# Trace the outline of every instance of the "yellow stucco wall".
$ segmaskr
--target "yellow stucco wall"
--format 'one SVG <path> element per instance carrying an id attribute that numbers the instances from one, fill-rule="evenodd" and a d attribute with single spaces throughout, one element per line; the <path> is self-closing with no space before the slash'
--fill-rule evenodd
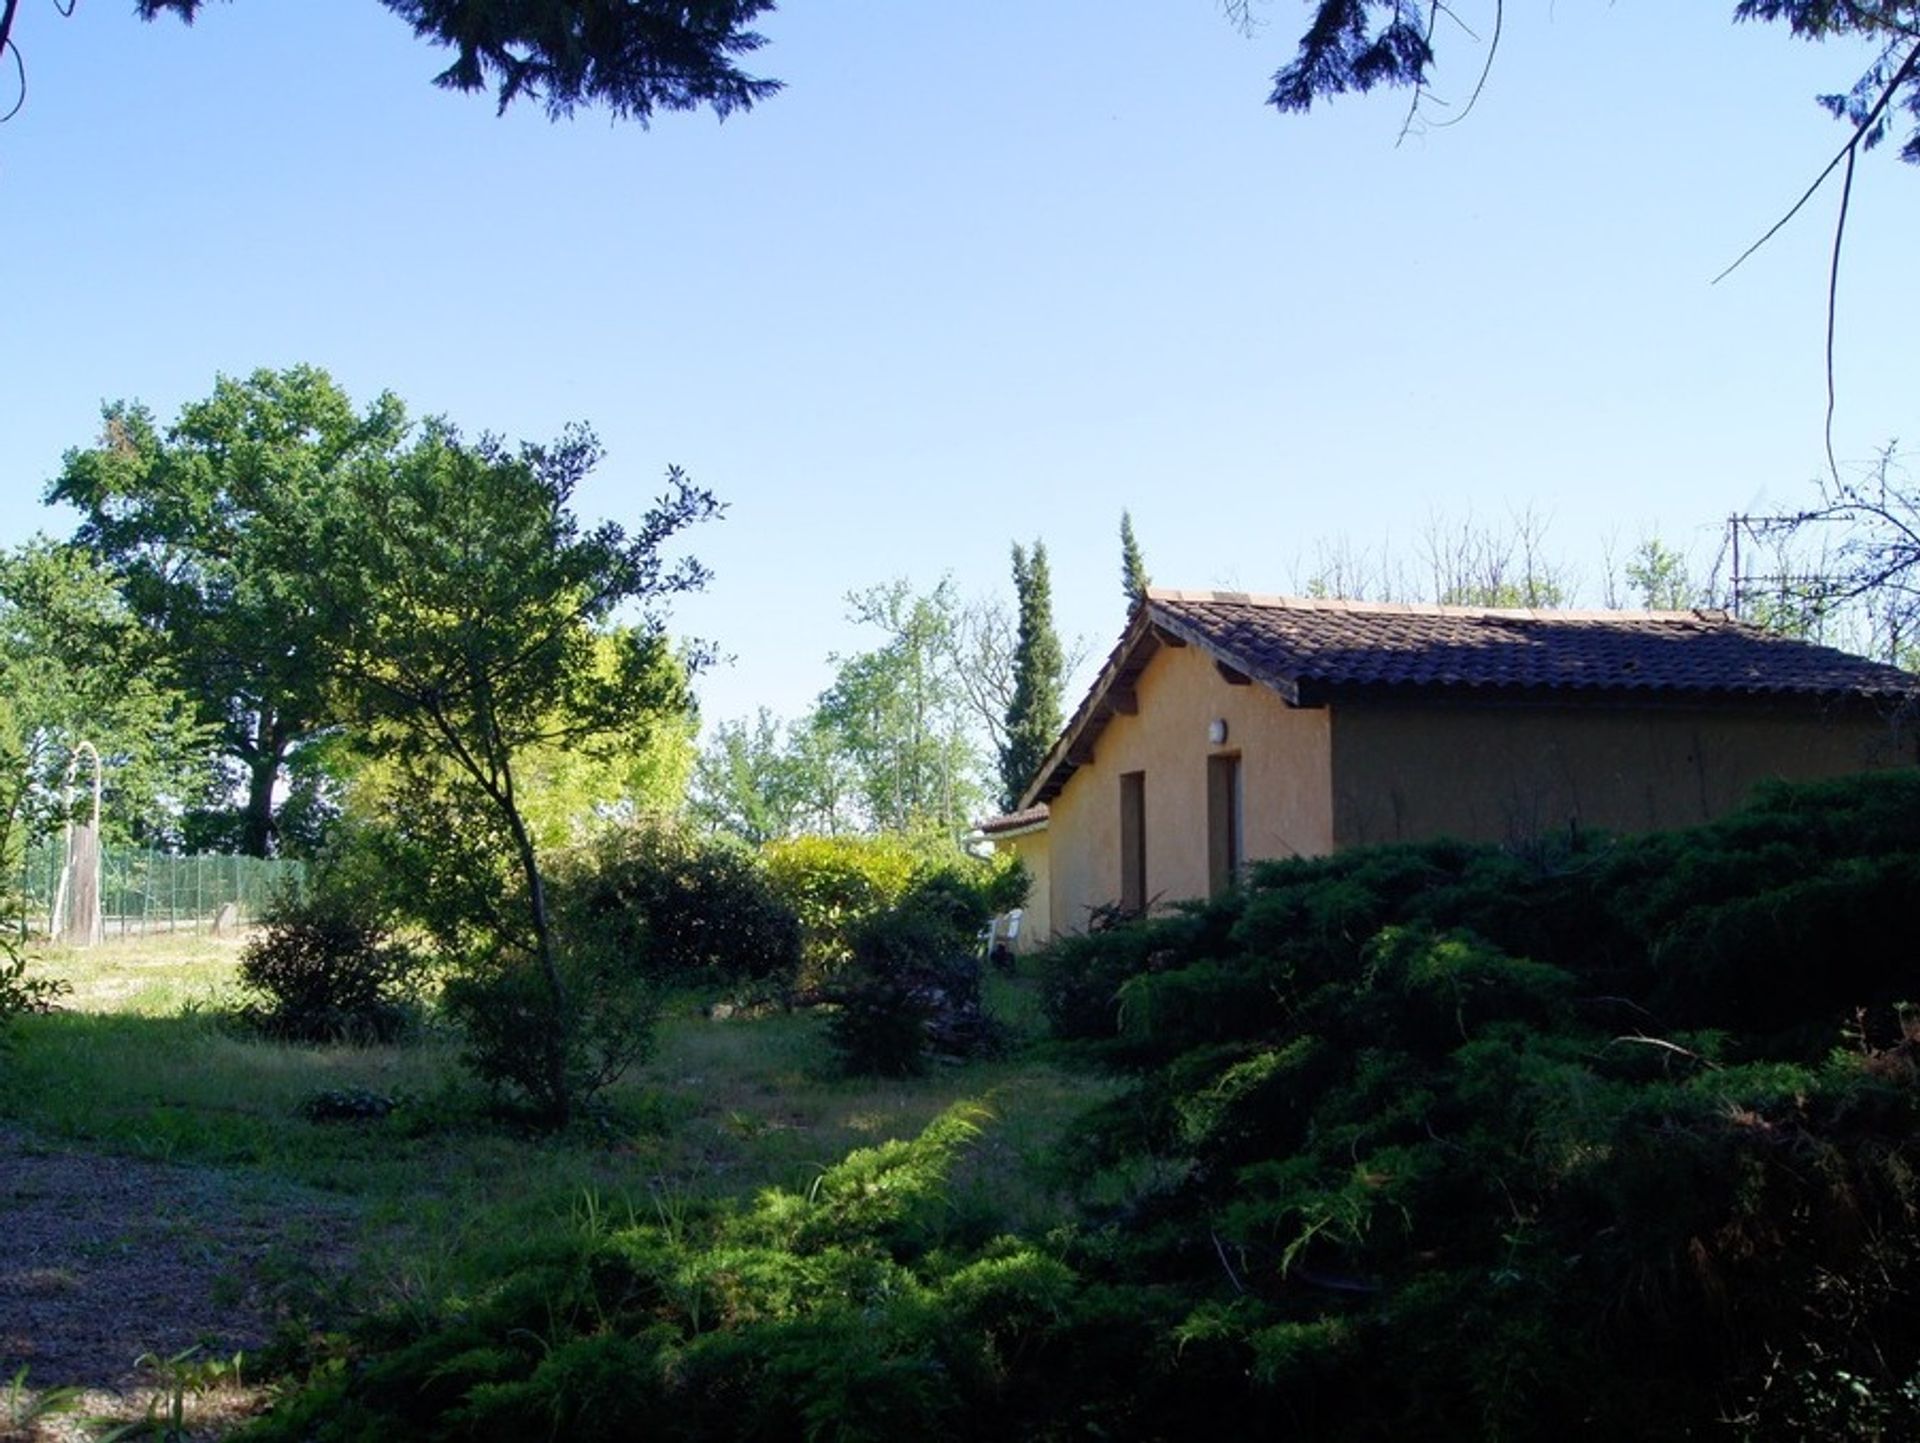
<path id="1" fill-rule="evenodd" d="M 1031 879 L 1031 887 L 1024 906 L 1021 929 L 1015 950 L 1023 953 L 1034 949 L 1052 935 L 1049 827 L 1041 828 L 996 842 L 996 849 L 1012 851 L 1025 864 Z"/>
<path id="2" fill-rule="evenodd" d="M 1112 717 L 1095 742 L 1093 755 L 1052 799 L 1047 831 L 1024 839 L 1030 868 L 1047 879 L 1045 923 L 1033 918 L 1031 941 L 1084 929 L 1091 909 L 1121 897 L 1121 776 L 1144 773 L 1147 898 L 1168 902 L 1208 892 L 1207 758 L 1227 752 L 1240 755 L 1244 860 L 1327 854 L 1337 846 L 1448 836 L 1503 843 L 1561 832 L 1576 818 L 1582 827 L 1633 832 L 1699 824 L 1736 808 L 1763 779 L 1810 780 L 1920 761 L 1914 735 L 1872 715 L 1735 704 L 1711 707 L 1623 707 L 1598 703 L 1551 706 L 1349 703 L 1293 710 L 1266 686 L 1231 686 L 1197 646 L 1158 651 L 1136 681 L 1137 715 Z M 1229 725 L 1226 744 L 1211 746 L 1207 727 L 1217 717 Z"/>
<path id="3" fill-rule="evenodd" d="M 1247 859 L 1325 854 L 1334 844 L 1331 759 L 1326 710 L 1289 710 L 1273 692 L 1259 685 L 1230 686 L 1199 648 L 1163 648 L 1136 682 L 1137 715 L 1112 717 L 1096 742 L 1093 760 L 1077 770 L 1050 804 L 1049 844 L 1051 879 L 1049 931 L 1084 930 L 1091 907 L 1118 900 L 1120 888 L 1120 776 L 1145 773 L 1146 896 L 1166 901 L 1205 895 L 1208 885 L 1207 818 L 1207 757 L 1234 752 L 1241 756 L 1244 848 Z M 1208 724 L 1218 717 L 1228 723 L 1227 741 L 1220 747 L 1209 745 Z"/>
<path id="4" fill-rule="evenodd" d="M 1915 742 L 1878 718 L 1729 706 L 1710 709 L 1335 705 L 1332 709 L 1335 844 L 1340 846 L 1447 835 L 1502 843 L 1562 831 L 1576 818 L 1582 827 L 1641 832 L 1697 824 L 1723 815 L 1745 800 L 1756 783 L 1769 779 L 1807 780 L 1914 762 Z"/>

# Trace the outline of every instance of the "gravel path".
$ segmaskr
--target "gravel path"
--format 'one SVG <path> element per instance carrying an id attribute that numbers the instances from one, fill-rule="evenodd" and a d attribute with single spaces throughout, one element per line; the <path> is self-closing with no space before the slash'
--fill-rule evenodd
<path id="1" fill-rule="evenodd" d="M 152 1387 L 136 1361 L 148 1354 L 164 1359 L 199 1345 L 205 1357 L 223 1359 L 265 1343 L 283 1312 L 315 1297 L 343 1272 L 354 1227 L 353 1208 L 337 1199 L 224 1171 L 109 1156 L 75 1146 L 42 1144 L 17 1130 L 0 1128 L 0 1389 L 25 1365 L 32 1388 L 78 1387 L 92 1393 L 133 1399 Z"/>

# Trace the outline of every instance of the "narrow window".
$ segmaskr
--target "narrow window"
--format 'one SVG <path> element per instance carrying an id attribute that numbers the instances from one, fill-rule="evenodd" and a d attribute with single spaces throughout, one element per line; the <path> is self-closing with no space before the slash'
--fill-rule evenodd
<path id="1" fill-rule="evenodd" d="M 1147 898 L 1146 879 L 1145 798 L 1144 772 L 1131 772 L 1120 775 L 1120 812 L 1121 906 L 1132 913 L 1144 910 Z"/>
<path id="2" fill-rule="evenodd" d="M 1208 757 L 1208 850 L 1210 895 L 1219 896 L 1234 884 L 1243 860 L 1241 769 L 1239 755 L 1216 755 Z"/>

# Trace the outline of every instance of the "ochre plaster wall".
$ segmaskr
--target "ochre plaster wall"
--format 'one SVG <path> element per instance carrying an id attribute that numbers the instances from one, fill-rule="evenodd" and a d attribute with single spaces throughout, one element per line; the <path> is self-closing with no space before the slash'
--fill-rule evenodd
<path id="1" fill-rule="evenodd" d="M 1138 770 L 1145 773 L 1146 896 L 1168 902 L 1207 894 L 1207 758 L 1236 752 L 1241 757 L 1242 833 L 1246 859 L 1325 854 L 1334 844 L 1330 753 L 1326 710 L 1290 710 L 1274 692 L 1258 685 L 1229 686 L 1207 655 L 1194 647 L 1166 648 L 1155 654 L 1136 684 L 1138 715 L 1113 717 L 1097 740 L 1092 762 L 1078 769 L 1050 804 L 1051 928 L 1061 932 L 1084 930 L 1091 908 L 1120 898 L 1120 775 Z M 1219 748 L 1209 745 L 1208 724 L 1217 717 L 1228 722 L 1228 740 Z"/>
<path id="2" fill-rule="evenodd" d="M 1643 831 L 1693 825 L 1721 816 L 1745 800 L 1756 783 L 1769 779 L 1808 780 L 1915 762 L 1915 742 L 1878 718 L 1735 706 L 1693 709 L 1577 707 L 1335 705 L 1332 709 L 1334 841 L 1339 846 L 1447 835 L 1478 841 L 1514 841 L 1564 831 L 1574 819 L 1583 827 Z"/>
<path id="3" fill-rule="evenodd" d="M 1049 826 L 997 842 L 996 847 L 1014 852 L 1025 865 L 1031 879 L 1031 887 L 1024 907 L 1020 933 L 1015 950 L 1023 953 L 1034 949 L 1052 935 Z"/>

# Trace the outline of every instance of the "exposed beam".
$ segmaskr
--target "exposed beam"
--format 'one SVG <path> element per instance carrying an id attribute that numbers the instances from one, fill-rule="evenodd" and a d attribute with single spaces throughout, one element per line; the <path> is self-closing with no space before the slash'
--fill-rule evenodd
<path id="1" fill-rule="evenodd" d="M 1138 715 L 1138 706 L 1137 693 L 1129 687 L 1116 687 L 1108 692 L 1107 701 L 1115 714 L 1129 716 Z"/>
<path id="2" fill-rule="evenodd" d="M 1223 661 L 1217 660 L 1213 663 L 1219 675 L 1231 686 L 1246 686 L 1251 684 L 1250 676 L 1229 665 Z"/>

